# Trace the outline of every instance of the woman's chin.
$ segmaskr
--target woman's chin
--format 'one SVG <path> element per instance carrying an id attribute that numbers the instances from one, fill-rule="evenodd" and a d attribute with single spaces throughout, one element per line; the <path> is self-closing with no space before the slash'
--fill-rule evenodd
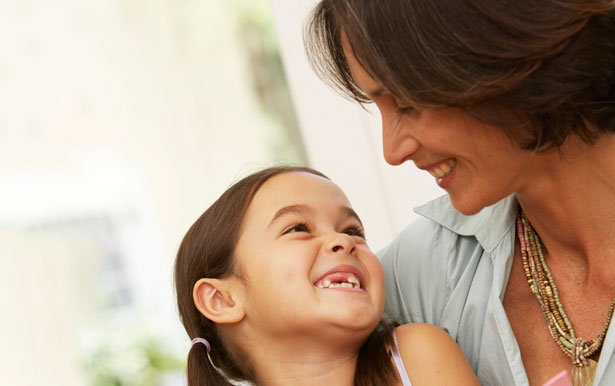
<path id="1" fill-rule="evenodd" d="M 476 214 L 486 207 L 492 204 L 487 204 L 481 200 L 478 200 L 474 197 L 460 197 L 456 195 L 449 194 L 452 206 L 459 212 L 464 215 L 469 216 Z"/>
<path id="2" fill-rule="evenodd" d="M 464 201 L 459 200 L 455 200 L 451 196 L 451 203 L 455 209 L 460 213 L 466 216 L 470 216 L 479 212 L 485 207 L 481 206 Z"/>

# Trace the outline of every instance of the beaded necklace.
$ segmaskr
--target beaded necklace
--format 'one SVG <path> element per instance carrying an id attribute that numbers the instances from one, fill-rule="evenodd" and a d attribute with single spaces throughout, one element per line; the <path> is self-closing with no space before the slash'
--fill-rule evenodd
<path id="1" fill-rule="evenodd" d="M 598 363 L 590 358 L 600 350 L 610 323 L 615 307 L 615 297 L 611 303 L 605 325 L 599 335 L 590 341 L 576 337 L 571 324 L 560 302 L 558 292 L 549 269 L 545 262 L 542 245 L 538 236 L 520 207 L 517 217 L 517 232 L 521 248 L 522 264 L 530 289 L 535 295 L 540 305 L 543 315 L 547 322 L 551 335 L 563 353 L 572 359 L 573 366 L 571 376 L 572 386 L 579 386 L 592 385 Z"/>

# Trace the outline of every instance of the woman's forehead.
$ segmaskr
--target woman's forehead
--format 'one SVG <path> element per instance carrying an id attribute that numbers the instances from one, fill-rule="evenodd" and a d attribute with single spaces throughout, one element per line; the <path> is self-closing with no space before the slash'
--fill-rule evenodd
<path id="1" fill-rule="evenodd" d="M 350 73 L 357 87 L 367 95 L 372 100 L 384 92 L 383 88 L 367 71 L 356 56 L 348 39 L 345 33 L 341 32 L 341 41 L 342 47 Z"/>

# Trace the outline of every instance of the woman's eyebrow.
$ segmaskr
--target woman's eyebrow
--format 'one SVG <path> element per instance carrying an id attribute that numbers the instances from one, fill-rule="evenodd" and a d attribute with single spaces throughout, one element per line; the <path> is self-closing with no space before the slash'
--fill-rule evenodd
<path id="1" fill-rule="evenodd" d="M 282 208 L 277 211 L 272 218 L 267 227 L 268 228 L 277 220 L 282 217 L 289 214 L 304 214 L 313 212 L 312 208 L 305 205 L 290 205 Z"/>

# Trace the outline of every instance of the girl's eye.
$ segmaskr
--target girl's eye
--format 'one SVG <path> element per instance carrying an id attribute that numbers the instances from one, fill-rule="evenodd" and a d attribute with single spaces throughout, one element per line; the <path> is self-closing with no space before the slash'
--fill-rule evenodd
<path id="1" fill-rule="evenodd" d="M 365 239 L 365 234 L 362 228 L 358 226 L 352 226 L 348 228 L 343 232 L 351 236 L 357 236 L 361 238 Z"/>
<path id="2" fill-rule="evenodd" d="M 296 224 L 289 228 L 284 232 L 284 234 L 300 232 L 307 232 L 309 231 L 307 225 L 308 224 L 302 223 L 298 224 Z"/>

